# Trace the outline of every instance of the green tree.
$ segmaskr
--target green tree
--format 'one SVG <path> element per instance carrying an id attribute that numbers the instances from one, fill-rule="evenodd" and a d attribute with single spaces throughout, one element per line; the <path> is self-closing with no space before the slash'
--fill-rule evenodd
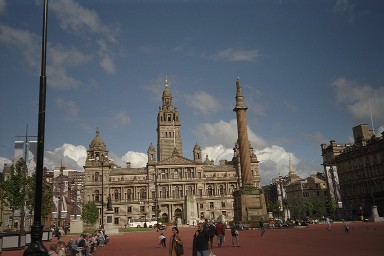
<path id="1" fill-rule="evenodd" d="M 335 198 L 331 196 L 328 196 L 327 202 L 326 203 L 326 207 L 329 214 L 335 214 L 337 208 L 337 204 Z"/>
<path id="2" fill-rule="evenodd" d="M 319 199 L 315 199 L 317 200 L 314 200 L 313 204 L 314 208 L 313 211 L 314 209 L 314 214 L 318 216 L 318 217 L 322 217 L 323 216 L 326 214 L 326 209 L 324 201 Z"/>
<path id="3" fill-rule="evenodd" d="M 267 208 L 268 211 L 271 212 L 278 212 L 279 210 L 279 206 L 280 206 L 278 201 L 269 201 L 267 205 L 268 205 Z"/>
<path id="4" fill-rule="evenodd" d="M 288 202 L 288 207 L 293 214 L 294 217 L 299 218 L 300 218 L 302 213 L 303 207 L 303 206 L 300 202 L 296 200 L 291 200 L 293 201 Z"/>
<path id="5" fill-rule="evenodd" d="M 6 199 L 6 195 L 4 177 L 3 173 L 1 171 L 0 176 L 0 225 L 1 227 L 3 223 L 3 219 L 4 207 L 7 206 Z"/>
<path id="6" fill-rule="evenodd" d="M 306 213 L 307 216 L 312 217 L 314 209 L 314 206 L 312 202 L 310 201 L 306 201 L 304 205 Z"/>
<path id="7" fill-rule="evenodd" d="M 99 218 L 99 211 L 95 203 L 96 202 L 91 201 L 84 204 L 82 210 L 82 216 L 81 218 L 85 223 L 90 224 L 95 224 Z"/>
<path id="8" fill-rule="evenodd" d="M 51 188 L 45 179 L 43 180 L 42 189 L 42 196 L 41 215 L 42 219 L 47 219 L 47 218 L 52 212 L 54 204 L 53 201 L 53 193 Z M 26 179 L 29 185 L 26 192 L 26 204 L 29 211 L 31 214 L 34 210 L 35 200 L 36 178 L 36 174 L 34 174 Z"/>
<path id="9" fill-rule="evenodd" d="M 26 195 L 27 179 L 25 171 L 26 171 L 26 167 L 24 159 L 20 158 L 16 163 L 11 166 L 10 176 L 4 183 L 5 197 L 8 204 L 12 212 L 12 225 L 13 227 L 14 217 L 15 211 L 20 209 L 24 207 Z"/>

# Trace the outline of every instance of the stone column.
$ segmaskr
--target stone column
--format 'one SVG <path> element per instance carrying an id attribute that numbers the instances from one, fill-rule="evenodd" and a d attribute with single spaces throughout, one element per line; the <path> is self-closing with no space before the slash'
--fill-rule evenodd
<path id="1" fill-rule="evenodd" d="M 251 167 L 250 162 L 249 142 L 248 138 L 247 127 L 246 116 L 245 111 L 248 109 L 244 102 L 244 97 L 243 97 L 240 85 L 240 81 L 241 80 L 237 79 L 236 84 L 236 88 L 237 90 L 235 100 L 236 98 L 236 107 L 232 110 L 236 112 L 237 120 L 238 136 L 239 152 L 240 156 L 241 176 L 242 186 L 248 186 L 252 185 Z"/>

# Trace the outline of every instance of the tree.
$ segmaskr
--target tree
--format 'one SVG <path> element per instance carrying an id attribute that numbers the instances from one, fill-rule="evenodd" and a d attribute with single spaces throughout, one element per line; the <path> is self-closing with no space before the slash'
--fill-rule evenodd
<path id="1" fill-rule="evenodd" d="M 4 206 L 8 205 L 6 203 L 6 194 L 5 187 L 4 176 L 2 172 L 0 174 L 0 226 L 2 226 L 4 207 Z"/>
<path id="2" fill-rule="evenodd" d="M 319 217 L 321 217 L 325 215 L 325 211 L 326 209 L 324 201 L 317 198 L 313 203 L 314 209 L 313 209 L 315 214 Z"/>
<path id="3" fill-rule="evenodd" d="M 52 210 L 54 205 L 53 200 L 53 195 L 51 187 L 49 185 L 46 180 L 43 180 L 42 191 L 42 196 L 41 215 L 42 219 L 46 219 L 51 213 L 52 215 Z M 32 213 L 34 209 L 35 201 L 36 178 L 36 177 L 36 173 L 26 179 L 29 185 L 26 192 L 26 205 L 30 213 Z"/>
<path id="4" fill-rule="evenodd" d="M 337 204 L 335 198 L 332 196 L 328 196 L 328 199 L 326 203 L 327 210 L 329 214 L 335 214 L 337 208 Z"/>
<path id="5" fill-rule="evenodd" d="M 82 216 L 81 218 L 85 223 L 90 224 L 95 224 L 99 218 L 99 211 L 95 203 L 96 202 L 91 201 L 84 204 L 82 210 Z"/>
<path id="6" fill-rule="evenodd" d="M 5 197 L 12 212 L 12 225 L 13 227 L 14 217 L 15 211 L 20 209 L 24 207 L 26 195 L 27 179 L 25 171 L 26 171 L 26 167 L 24 159 L 20 158 L 16 163 L 11 166 L 10 176 L 4 183 Z M 21 216 L 22 218 L 25 216 Z"/>
<path id="7" fill-rule="evenodd" d="M 313 203 L 310 201 L 306 201 L 304 205 L 305 207 L 306 215 L 310 217 L 312 217 L 314 209 Z"/>

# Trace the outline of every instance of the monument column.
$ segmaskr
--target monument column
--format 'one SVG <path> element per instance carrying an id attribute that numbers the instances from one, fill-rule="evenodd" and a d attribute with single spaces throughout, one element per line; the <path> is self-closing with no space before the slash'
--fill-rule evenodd
<path id="1" fill-rule="evenodd" d="M 234 199 L 234 221 L 251 224 L 251 226 L 256 227 L 259 220 L 262 219 L 267 220 L 268 217 L 264 195 L 261 189 L 254 186 L 253 177 L 251 166 L 251 160 L 250 147 L 247 130 L 246 113 L 247 107 L 244 102 L 244 98 L 241 89 L 239 77 L 236 82 L 236 105 L 233 111 L 236 112 L 238 133 L 238 140 L 241 177 L 241 187 L 233 193 Z"/>
<path id="2" fill-rule="evenodd" d="M 236 112 L 237 120 L 238 136 L 239 152 L 240 156 L 241 176 L 242 186 L 251 186 L 252 184 L 251 167 L 250 160 L 249 143 L 247 131 L 247 127 L 246 116 L 245 112 L 248 109 L 244 102 L 244 98 L 241 91 L 239 77 L 236 82 L 236 107 L 232 110 Z"/>

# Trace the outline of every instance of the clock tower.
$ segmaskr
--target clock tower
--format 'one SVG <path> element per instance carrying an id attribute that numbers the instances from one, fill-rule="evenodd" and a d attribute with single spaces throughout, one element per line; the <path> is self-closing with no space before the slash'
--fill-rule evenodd
<path id="1" fill-rule="evenodd" d="M 159 109 L 157 120 L 157 160 L 161 161 L 172 156 L 172 154 L 176 153 L 181 156 L 183 155 L 182 149 L 182 145 L 181 134 L 180 130 L 181 126 L 179 118 L 179 113 L 176 107 L 173 106 L 172 99 L 172 95 L 169 88 L 167 78 L 165 81 L 165 88 L 162 95 L 162 105 Z"/>

